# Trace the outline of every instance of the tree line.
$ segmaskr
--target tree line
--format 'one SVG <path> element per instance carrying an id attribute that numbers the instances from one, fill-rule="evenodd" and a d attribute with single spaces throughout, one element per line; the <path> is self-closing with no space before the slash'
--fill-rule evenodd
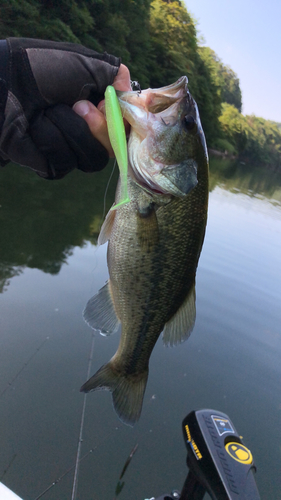
<path id="1" fill-rule="evenodd" d="M 238 77 L 232 69 L 224 64 L 211 48 L 200 46 L 197 36 L 196 23 L 181 0 L 59 0 L 0 0 L 1 17 L 0 22 L 0 38 L 12 36 L 39 38 L 80 43 L 100 52 L 106 51 L 122 58 L 122 62 L 129 67 L 133 80 L 138 80 L 142 88 L 163 86 L 174 82 L 182 75 L 188 75 L 190 90 L 198 105 L 203 126 L 209 147 L 237 156 L 244 160 L 267 165 L 276 168 L 281 168 L 281 125 L 252 115 L 247 117 L 241 114 L 242 98 Z"/>

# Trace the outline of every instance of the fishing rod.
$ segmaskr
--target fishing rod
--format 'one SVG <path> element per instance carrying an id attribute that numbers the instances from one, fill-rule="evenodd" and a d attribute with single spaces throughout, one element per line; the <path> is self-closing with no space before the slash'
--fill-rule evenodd
<path id="1" fill-rule="evenodd" d="M 0 481 L 2 481 L 2 480 L 9 470 L 17 456 L 17 455 L 15 452 L 12 458 L 5 469 L 4 470 L 0 478 Z"/>
<path id="2" fill-rule="evenodd" d="M 78 479 L 79 467 L 81 460 L 80 458 L 83 439 L 83 433 L 85 416 L 86 406 L 86 392 L 84 395 L 82 412 L 80 425 L 80 429 L 78 441 L 76 460 L 74 474 L 73 484 L 72 491 L 71 500 L 76 500 L 77 493 L 78 487 Z M 91 377 L 90 376 L 91 365 L 93 357 L 95 337 L 94 331 L 92 335 L 92 340 L 90 354 L 88 362 L 87 374 L 87 378 Z"/>
<path id="3" fill-rule="evenodd" d="M 261 500 L 256 484 L 254 476 L 256 469 L 251 451 L 244 445 L 242 438 L 238 433 L 229 417 L 225 414 L 216 410 L 202 409 L 204 410 L 193 411 L 186 416 L 182 423 L 184 439 L 187 449 L 187 465 L 189 470 L 181 492 L 177 490 L 145 500 L 202 500 L 207 492 L 212 500 Z M 137 444 L 132 450 L 123 467 L 115 492 L 115 500 L 121 492 L 125 484 L 121 481 L 137 449 Z M 63 474 L 39 495 L 36 500 L 43 497 L 48 491 L 60 481 L 72 470 L 77 467 L 77 462 Z M 5 488 L 5 498 L 12 500 L 22 500 L 0 483 L 0 489 Z M 82 458 L 78 453 L 78 464 L 88 456 L 94 449 L 90 449 Z M 75 495 L 78 490 L 74 487 Z"/>
<path id="4" fill-rule="evenodd" d="M 24 363 L 20 369 L 15 375 L 11 381 L 10 380 L 0 394 L 0 398 L 5 394 L 8 389 L 12 387 L 12 386 L 15 382 L 19 376 L 30 363 L 32 360 L 38 353 L 49 339 L 49 337 L 46 337 L 43 341 L 36 349 L 26 362 Z"/>
<path id="5" fill-rule="evenodd" d="M 37 496 L 36 496 L 35 500 L 39 500 L 55 486 L 66 476 L 74 469 L 76 470 L 77 464 L 77 460 L 76 463 L 73 465 L 68 469 L 60 476 L 54 481 L 42 492 Z M 80 455 L 79 458 L 79 464 L 94 451 L 94 449 L 90 449 L 87 453 L 80 458 Z M 7 500 L 11 500 L 9 499 L 7 498 Z M 12 496 L 11 499 L 12 500 Z"/>
<path id="6" fill-rule="evenodd" d="M 157 498 L 153 497 L 148 500 L 202 500 L 207 492 L 213 500 L 261 500 L 254 477 L 256 469 L 251 452 L 244 444 L 241 437 L 236 430 L 231 420 L 226 414 L 213 410 L 205 409 L 197 411 L 193 411 L 186 416 L 182 423 L 184 439 L 187 449 L 187 464 L 189 471 L 181 492 L 175 490 L 168 494 L 164 494 Z"/>

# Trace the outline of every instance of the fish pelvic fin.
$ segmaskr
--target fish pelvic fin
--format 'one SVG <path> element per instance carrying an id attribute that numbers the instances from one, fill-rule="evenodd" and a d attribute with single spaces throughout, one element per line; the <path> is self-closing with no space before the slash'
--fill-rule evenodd
<path id="1" fill-rule="evenodd" d="M 104 365 L 81 387 L 80 391 L 88 393 L 88 392 L 98 390 L 106 390 L 112 392 L 113 404 L 115 410 L 120 420 L 126 425 L 133 426 L 140 418 L 145 390 L 148 376 L 148 370 L 136 375 L 127 375 L 114 369 L 113 360 Z"/>
<path id="2" fill-rule="evenodd" d="M 100 330 L 100 333 L 105 336 L 111 335 L 113 333 L 118 329 L 120 322 L 117 316 L 115 311 L 110 289 L 110 280 L 105 286 L 100 289 L 98 293 L 89 300 L 83 312 L 83 317 L 86 323 L 92 328 L 96 330 Z"/>
<path id="3" fill-rule="evenodd" d="M 98 239 L 98 246 L 102 245 L 107 242 L 110 238 L 110 236 L 112 231 L 116 213 L 116 211 L 112 209 L 114 209 L 114 204 L 112 208 L 110 211 L 109 211 L 105 219 L 101 228 L 100 233 Z"/>
<path id="4" fill-rule="evenodd" d="M 183 342 L 188 339 L 194 327 L 196 316 L 196 307 L 195 303 L 196 299 L 195 286 L 195 282 L 184 301 L 178 310 L 166 324 L 163 331 L 163 341 L 164 345 L 169 346 L 176 345 Z"/>

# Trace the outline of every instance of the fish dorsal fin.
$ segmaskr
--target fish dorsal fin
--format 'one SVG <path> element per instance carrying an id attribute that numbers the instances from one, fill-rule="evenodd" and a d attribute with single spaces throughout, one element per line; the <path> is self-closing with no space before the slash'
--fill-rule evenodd
<path id="1" fill-rule="evenodd" d="M 101 228 L 100 233 L 98 239 L 98 245 L 101 245 L 107 242 L 110 238 L 111 233 L 113 225 L 115 219 L 116 211 L 114 211 L 110 210 L 107 215 L 105 219 Z"/>
<path id="2" fill-rule="evenodd" d="M 164 344 L 168 346 L 172 346 L 180 343 L 185 341 L 190 335 L 193 329 L 195 323 L 196 311 L 195 301 L 196 299 L 195 288 L 195 284 L 194 284 L 186 298 L 178 310 L 175 314 L 166 324 L 163 331 L 163 340 Z"/>
<path id="3" fill-rule="evenodd" d="M 87 324 L 92 328 L 96 330 L 99 330 L 101 334 L 106 336 L 110 335 L 115 332 L 118 328 L 120 322 L 116 315 L 114 308 L 113 301 L 111 294 L 110 287 L 110 281 L 104 287 L 100 289 L 98 293 L 89 300 L 83 313 L 83 317 Z"/>

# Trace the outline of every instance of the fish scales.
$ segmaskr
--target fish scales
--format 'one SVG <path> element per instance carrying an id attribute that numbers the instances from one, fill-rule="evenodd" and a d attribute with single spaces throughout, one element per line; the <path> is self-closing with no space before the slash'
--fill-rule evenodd
<path id="1" fill-rule="evenodd" d="M 120 321 L 122 330 L 119 346 L 113 358 L 85 383 L 81 390 L 86 391 L 104 389 L 111 391 L 116 412 L 122 421 L 132 426 L 139 418 L 147 380 L 150 355 L 161 332 L 165 343 L 171 345 L 181 342 L 189 336 L 195 322 L 195 275 L 204 238 L 207 216 L 208 194 L 208 164 L 205 141 L 196 105 L 188 91 L 185 77 L 172 86 L 157 90 L 157 113 L 152 113 L 147 107 L 146 100 L 154 107 L 154 90 L 148 89 L 140 99 L 134 92 L 121 94 L 119 100 L 122 110 L 132 127 L 128 148 L 130 163 L 128 185 L 129 203 L 108 214 L 100 235 L 100 243 L 108 241 L 108 264 L 110 280 L 100 293 L 89 301 L 85 311 L 85 320 L 95 329 L 105 330 L 98 311 L 103 310 L 105 297 L 109 316 L 103 324 L 112 324 L 111 332 Z M 116 204 L 120 195 L 120 184 L 116 194 Z M 172 92 L 172 105 L 169 101 L 169 92 Z M 163 102 L 161 105 L 161 92 L 163 92 Z M 135 110 L 137 104 L 141 112 Z"/>
<path id="2" fill-rule="evenodd" d="M 144 252 L 142 242 L 134 239 L 134 251 L 132 256 L 130 241 L 137 231 L 138 211 L 132 211 L 131 206 L 123 207 L 117 214 L 115 224 L 119 226 L 119 217 L 126 220 L 127 226 L 123 231 L 113 231 L 108 250 L 109 264 L 115 272 L 111 273 L 111 286 L 118 317 L 122 319 L 122 339 L 115 358 L 116 365 L 120 359 L 120 365 L 126 358 L 130 373 L 138 372 L 147 367 L 151 352 L 165 324 L 174 314 L 185 298 L 194 281 L 198 258 L 198 253 L 193 250 L 201 247 L 204 235 L 202 228 L 205 222 L 193 199 L 197 195 L 195 191 L 185 200 L 175 200 L 170 204 L 160 208 L 154 213 L 158 227 L 158 238 L 148 251 Z M 146 219 L 143 220 L 143 231 L 146 231 Z M 122 266 L 117 265 L 121 260 Z M 155 241 L 153 234 L 151 239 Z"/>

